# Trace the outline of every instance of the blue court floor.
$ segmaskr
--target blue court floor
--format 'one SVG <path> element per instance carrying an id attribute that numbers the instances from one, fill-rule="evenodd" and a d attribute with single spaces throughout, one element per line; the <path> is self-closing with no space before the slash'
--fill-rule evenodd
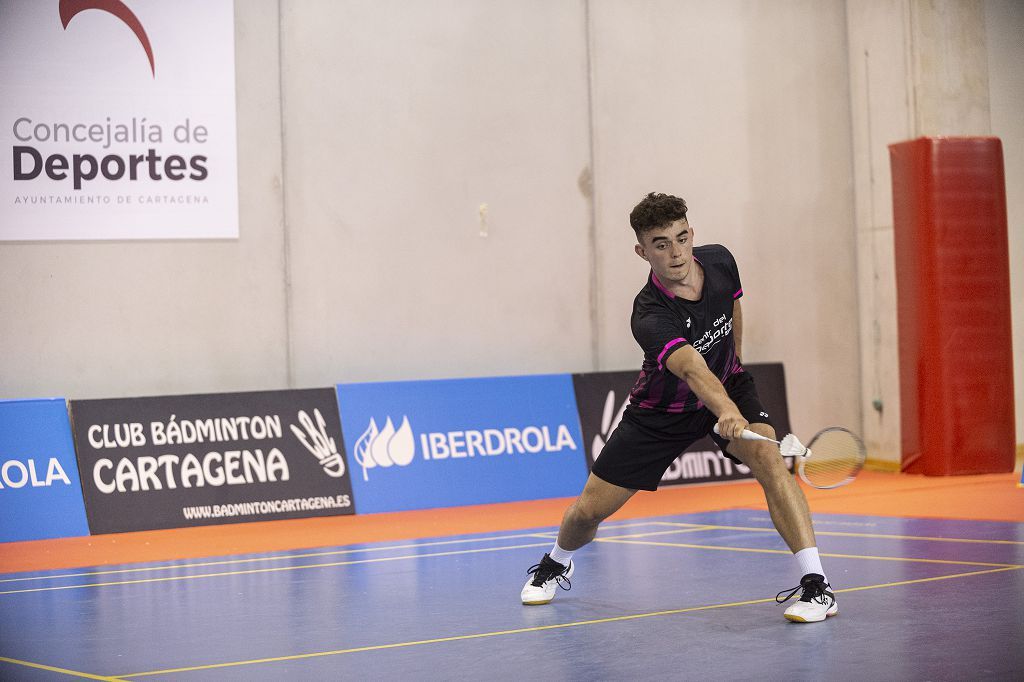
<path id="1" fill-rule="evenodd" d="M 494 680 L 747 679 L 770 680 L 1024 680 L 1024 523 L 816 515 L 819 549 L 840 606 L 839 616 L 817 624 L 789 623 L 773 596 L 798 584 L 798 568 L 763 511 L 730 511 L 614 522 L 603 525 L 597 541 L 578 553 L 572 589 L 545 606 L 522 606 L 518 597 L 528 569 L 552 544 L 554 528 L 291 552 L 0 576 L 0 680 L 100 679 L 255 680 Z"/>

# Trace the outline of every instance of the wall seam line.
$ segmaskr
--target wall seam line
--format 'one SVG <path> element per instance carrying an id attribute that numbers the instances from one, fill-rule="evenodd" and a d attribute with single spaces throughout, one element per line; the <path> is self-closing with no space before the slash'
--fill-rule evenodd
<path id="1" fill-rule="evenodd" d="M 589 226 L 590 259 L 589 294 L 591 346 L 591 369 L 598 372 L 602 366 L 601 359 L 600 328 L 599 255 L 598 247 L 595 154 L 593 100 L 593 84 L 592 39 L 590 5 L 590 0 L 584 0 L 583 7 L 584 11 L 585 53 L 587 80 L 587 129 L 589 164 Z"/>
<path id="2" fill-rule="evenodd" d="M 283 60 L 283 21 L 282 0 L 277 1 L 278 28 L 278 82 L 279 120 L 281 143 L 281 178 L 280 182 L 281 190 L 282 213 L 283 271 L 284 309 L 285 325 L 284 336 L 286 372 L 286 384 L 289 389 L 295 388 L 292 336 L 293 318 L 291 265 L 291 249 L 289 223 L 287 184 L 287 142 L 285 116 L 284 65 Z"/>

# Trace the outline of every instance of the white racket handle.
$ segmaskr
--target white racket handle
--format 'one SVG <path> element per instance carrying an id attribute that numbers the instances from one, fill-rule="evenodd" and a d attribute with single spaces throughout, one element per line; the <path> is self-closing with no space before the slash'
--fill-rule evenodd
<path id="1" fill-rule="evenodd" d="M 759 440 L 771 442 L 778 444 L 780 444 L 780 442 L 762 435 L 758 434 L 747 429 L 744 429 L 741 435 L 741 439 L 746 440 Z M 713 428 L 714 433 L 721 436 L 717 422 Z"/>

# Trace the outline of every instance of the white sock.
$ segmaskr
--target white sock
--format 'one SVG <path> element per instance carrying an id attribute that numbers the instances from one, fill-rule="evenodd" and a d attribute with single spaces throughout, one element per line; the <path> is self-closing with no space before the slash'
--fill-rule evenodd
<path id="1" fill-rule="evenodd" d="M 561 548 L 556 542 L 549 554 L 550 558 L 559 563 L 567 567 L 574 553 L 573 551 L 568 551 Z"/>
<path id="2" fill-rule="evenodd" d="M 797 560 L 799 565 L 801 578 L 805 575 L 813 573 L 825 576 L 817 548 L 818 547 L 809 547 L 796 552 L 794 555 Z"/>

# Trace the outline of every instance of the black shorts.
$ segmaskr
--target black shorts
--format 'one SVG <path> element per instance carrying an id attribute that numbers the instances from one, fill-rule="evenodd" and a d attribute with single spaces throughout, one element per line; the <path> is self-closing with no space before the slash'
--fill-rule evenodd
<path id="1" fill-rule="evenodd" d="M 740 461 L 725 451 L 729 441 L 713 433 L 717 418 L 707 407 L 696 411 L 674 414 L 636 407 L 631 404 L 627 408 L 619 425 L 612 434 L 592 467 L 592 473 L 607 482 L 627 489 L 656 490 L 663 474 L 676 458 L 696 441 L 710 435 L 725 455 L 734 461 Z M 724 388 L 747 422 L 771 424 L 770 418 L 760 402 L 753 377 L 746 371 L 730 376 L 724 383 Z"/>

